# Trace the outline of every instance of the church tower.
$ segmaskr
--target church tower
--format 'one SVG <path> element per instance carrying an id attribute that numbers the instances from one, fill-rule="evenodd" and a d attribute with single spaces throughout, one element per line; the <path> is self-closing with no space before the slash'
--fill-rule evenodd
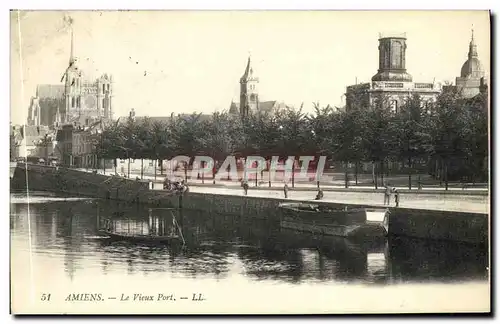
<path id="1" fill-rule="evenodd" d="M 73 28 L 71 25 L 71 48 L 70 52 L 69 65 L 64 74 L 62 79 L 65 79 L 65 107 L 64 118 L 65 122 L 69 122 L 79 116 L 81 112 L 82 103 L 81 92 L 82 87 L 81 72 L 77 66 L 77 59 L 74 55 L 74 43 Z"/>
<path id="2" fill-rule="evenodd" d="M 460 90 L 463 97 L 467 98 L 471 98 L 477 95 L 481 92 L 481 88 L 485 87 L 485 74 L 481 63 L 478 57 L 477 46 L 474 39 L 474 29 L 472 31 L 471 39 L 469 45 L 468 57 L 462 66 L 460 76 L 456 78 L 456 85 Z"/>
<path id="3" fill-rule="evenodd" d="M 247 116 L 251 112 L 256 112 L 259 107 L 259 102 L 258 91 L 257 86 L 259 81 L 257 77 L 255 77 L 253 73 L 253 69 L 251 65 L 251 58 L 249 57 L 245 71 L 243 75 L 240 79 L 240 116 Z"/>
<path id="4" fill-rule="evenodd" d="M 389 36 L 385 37 L 380 34 L 379 41 L 379 66 L 378 73 L 372 77 L 372 81 L 387 81 L 408 82 L 412 82 L 412 76 L 406 72 L 405 62 L 406 64 L 406 37 L 405 33 L 400 35 Z"/>

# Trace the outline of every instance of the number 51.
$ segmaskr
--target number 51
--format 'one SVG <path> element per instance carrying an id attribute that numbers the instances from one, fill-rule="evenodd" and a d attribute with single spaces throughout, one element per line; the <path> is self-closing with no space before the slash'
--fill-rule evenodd
<path id="1" fill-rule="evenodd" d="M 51 294 L 42 294 L 41 299 L 41 301 L 50 301 Z"/>

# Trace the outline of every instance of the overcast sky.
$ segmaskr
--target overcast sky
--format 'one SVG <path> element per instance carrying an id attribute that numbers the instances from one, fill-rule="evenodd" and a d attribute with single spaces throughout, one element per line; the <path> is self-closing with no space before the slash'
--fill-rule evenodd
<path id="1" fill-rule="evenodd" d="M 89 79 L 104 73 L 112 74 L 115 82 L 113 107 L 116 117 L 126 116 L 132 107 L 138 116 L 164 116 L 172 113 L 209 112 L 228 109 L 232 99 L 239 101 L 239 79 L 243 73 L 250 52 L 254 65 L 254 73 L 260 78 L 259 91 L 261 100 L 280 100 L 290 105 L 300 106 L 303 101 L 305 110 L 311 110 L 312 102 L 318 102 L 322 105 L 343 105 L 342 96 L 347 85 L 368 81 L 378 70 L 378 34 L 388 32 L 407 33 L 406 68 L 416 82 L 454 81 L 466 59 L 473 25 L 480 60 L 489 75 L 490 32 L 488 12 L 484 11 L 364 11 L 229 12 L 117 11 L 40 11 L 20 13 L 20 33 L 16 11 L 11 16 L 11 120 L 14 124 L 25 123 L 30 97 L 34 95 L 37 84 L 58 84 L 68 62 L 70 50 L 70 32 L 64 17 L 69 14 L 74 20 L 75 53 L 79 60 L 79 66 Z"/>

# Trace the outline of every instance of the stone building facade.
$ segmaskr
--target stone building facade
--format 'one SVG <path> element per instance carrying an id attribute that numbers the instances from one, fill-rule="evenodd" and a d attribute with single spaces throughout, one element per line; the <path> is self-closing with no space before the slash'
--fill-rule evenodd
<path id="1" fill-rule="evenodd" d="M 346 110 L 351 109 L 356 106 L 368 108 L 376 98 L 382 98 L 394 113 L 398 112 L 401 106 L 407 99 L 413 95 L 418 94 L 424 103 L 429 103 L 435 101 L 437 96 L 441 91 L 441 85 L 434 82 L 421 83 L 413 82 L 413 77 L 406 71 L 406 58 L 407 40 L 405 34 L 384 36 L 380 35 L 378 48 L 379 52 L 379 65 L 378 72 L 372 77 L 371 82 L 364 83 L 348 86 L 346 90 Z"/>

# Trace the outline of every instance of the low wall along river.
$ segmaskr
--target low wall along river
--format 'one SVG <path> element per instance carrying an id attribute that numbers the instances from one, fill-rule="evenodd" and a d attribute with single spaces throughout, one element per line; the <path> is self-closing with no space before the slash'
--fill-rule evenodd
<path id="1" fill-rule="evenodd" d="M 148 181 L 133 180 L 117 177 L 79 171 L 70 169 L 39 165 L 33 165 L 20 163 L 16 167 L 11 182 L 11 189 L 16 190 L 26 189 L 28 185 L 30 190 L 59 192 L 74 195 L 142 203 L 165 207 L 180 207 L 187 209 L 200 210 L 217 214 L 244 214 L 259 218 L 279 218 L 278 204 L 285 201 L 289 202 L 295 200 L 231 195 L 196 193 L 190 192 L 182 197 L 166 191 L 149 189 Z M 435 210 L 402 208 L 390 207 L 389 229 L 390 235 L 401 235 L 428 239 L 460 241 L 475 244 L 488 244 L 489 228 L 489 218 L 487 214 L 444 211 Z M 336 206 L 342 206 L 347 205 L 327 202 L 314 202 L 321 205 Z M 348 204 L 352 206 L 371 207 L 367 205 L 358 205 Z"/>

